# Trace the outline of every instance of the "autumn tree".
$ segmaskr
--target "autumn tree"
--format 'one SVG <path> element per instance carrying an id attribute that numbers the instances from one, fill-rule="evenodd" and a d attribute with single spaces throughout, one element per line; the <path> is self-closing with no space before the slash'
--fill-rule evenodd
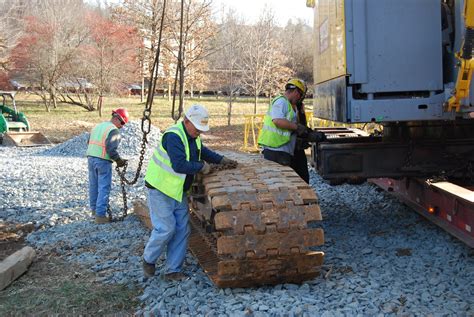
<path id="1" fill-rule="evenodd" d="M 63 0 L 60 6 L 55 0 L 44 0 L 37 2 L 32 11 L 32 16 L 25 18 L 26 32 L 20 39 L 12 54 L 16 72 L 20 73 L 34 86 L 41 87 L 37 92 L 43 100 L 47 111 L 52 107 L 56 107 L 57 97 L 57 91 L 60 85 L 60 81 L 69 70 L 81 47 L 88 35 L 88 31 L 83 20 L 76 17 L 84 16 L 84 7 L 81 0 Z"/>
<path id="2" fill-rule="evenodd" d="M 103 95 L 107 93 L 119 93 L 126 87 L 127 83 L 136 82 L 139 69 L 137 57 L 141 42 L 135 28 L 111 21 L 110 19 L 96 12 L 90 12 L 85 16 L 89 31 L 89 37 L 86 43 L 82 47 L 78 60 L 75 65 L 75 71 L 73 75 L 76 79 L 83 78 L 87 78 L 94 86 L 94 91 L 98 96 L 98 102 L 97 107 L 101 116 Z"/>
<path id="3" fill-rule="evenodd" d="M 27 4 L 19 0 L 4 0 L 0 8 L 0 70 L 5 71 L 9 68 L 9 54 L 12 49 L 17 43 L 19 38 L 23 33 L 24 29 L 22 20 L 28 7 Z"/>
<path id="4" fill-rule="evenodd" d="M 290 77 L 294 76 L 294 71 L 288 67 L 284 65 L 284 61 L 287 60 L 286 56 L 282 53 L 278 51 L 273 51 L 273 57 L 268 66 L 268 74 L 264 81 L 264 91 L 270 99 L 282 91 L 286 83 Z"/>
<path id="5" fill-rule="evenodd" d="M 23 34 L 24 28 L 21 22 L 27 8 L 27 4 L 20 0 L 4 0 L 0 8 L 0 89 L 12 89 L 13 87 L 9 81 L 10 77 L 9 72 L 11 68 L 11 63 L 10 54 L 12 50 L 17 43 L 20 36 Z"/>

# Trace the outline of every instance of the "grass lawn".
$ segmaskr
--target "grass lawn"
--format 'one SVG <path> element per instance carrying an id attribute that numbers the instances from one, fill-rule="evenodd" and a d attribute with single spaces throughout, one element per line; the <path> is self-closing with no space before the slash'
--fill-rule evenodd
<path id="1" fill-rule="evenodd" d="M 53 255 L 40 253 L 33 264 L 25 274 L 0 293 L 0 316 L 96 316 L 100 315 L 121 316 L 132 316 L 140 302 L 136 299 L 142 291 L 138 288 L 129 288 L 123 285 L 105 285 L 95 282 L 95 275 L 81 266 L 65 262 Z"/>
<path id="2" fill-rule="evenodd" d="M 103 118 L 99 117 L 99 113 L 95 111 L 90 112 L 77 106 L 65 104 L 59 104 L 57 108 L 48 113 L 38 96 L 21 92 L 16 96 L 17 106 L 21 112 L 25 113 L 34 131 L 39 131 L 46 135 L 52 142 L 58 143 L 90 130 L 95 124 L 109 119 L 112 109 L 119 107 L 124 107 L 128 109 L 132 120 L 141 120 L 145 102 L 140 102 L 140 96 L 121 98 L 105 97 L 104 101 Z M 223 97 L 202 97 L 204 98 L 185 99 L 185 109 L 195 103 L 201 104 L 207 108 L 210 113 L 210 121 L 211 131 L 204 135 L 205 144 L 213 148 L 224 148 L 238 150 L 243 144 L 245 115 L 253 114 L 254 109 L 253 98 L 241 98 L 233 102 L 231 125 L 227 125 L 228 100 Z M 171 102 L 161 96 L 156 96 L 152 108 L 152 124 L 163 130 L 175 123 L 171 117 Z M 261 98 L 257 107 L 257 113 L 264 114 L 268 108 L 269 98 Z M 306 103 L 311 104 L 312 100 Z"/>

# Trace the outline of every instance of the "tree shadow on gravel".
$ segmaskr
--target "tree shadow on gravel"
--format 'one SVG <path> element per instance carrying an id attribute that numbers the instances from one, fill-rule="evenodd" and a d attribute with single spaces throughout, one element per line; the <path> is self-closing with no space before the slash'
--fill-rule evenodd
<path id="1" fill-rule="evenodd" d="M 21 316 L 28 315 L 33 316 L 56 315 L 113 315 L 119 316 L 132 315 L 138 305 L 137 297 L 142 290 L 132 289 L 122 285 L 106 285 L 95 282 L 95 276 L 84 268 L 64 261 L 51 254 L 37 254 L 36 259 L 25 274 L 0 293 L 0 316 Z"/>

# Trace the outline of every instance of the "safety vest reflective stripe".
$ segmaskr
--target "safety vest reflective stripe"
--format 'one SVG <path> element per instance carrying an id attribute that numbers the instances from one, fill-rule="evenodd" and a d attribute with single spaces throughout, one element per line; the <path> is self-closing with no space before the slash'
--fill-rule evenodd
<path id="1" fill-rule="evenodd" d="M 276 128 L 271 127 L 271 126 L 264 125 L 262 128 L 263 129 L 276 133 L 283 136 L 289 137 L 291 134 L 291 132 L 283 130 Z"/>
<path id="2" fill-rule="evenodd" d="M 155 151 L 157 151 L 160 156 L 164 159 L 168 161 L 170 161 L 170 159 L 167 153 L 161 149 L 161 143 L 156 147 Z M 170 128 L 164 133 L 169 132 L 174 132 L 180 136 L 181 140 L 182 140 L 187 137 L 181 133 L 185 131 L 182 131 L 174 126 Z M 154 151 L 153 158 L 159 160 Z M 185 144 L 185 147 L 187 147 L 187 143 Z M 177 174 L 180 175 L 182 174 Z"/>
<path id="3" fill-rule="evenodd" d="M 167 132 L 178 132 L 176 133 L 180 135 L 180 137 L 184 137 L 186 136 L 182 134 L 185 132 L 175 126 L 172 127 L 167 130 Z"/>
<path id="4" fill-rule="evenodd" d="M 162 168 L 168 172 L 184 180 L 186 178 L 186 174 L 184 174 L 176 173 L 171 167 L 160 161 L 156 155 L 154 154 L 152 157 L 153 161 Z"/>
<path id="5" fill-rule="evenodd" d="M 274 123 L 271 116 L 272 109 L 276 100 L 283 97 L 287 104 L 287 113 L 285 117 L 288 121 L 292 121 L 294 117 L 294 112 L 292 107 L 290 103 L 286 97 L 280 95 L 273 99 L 270 104 L 269 109 L 267 113 L 264 118 L 264 122 L 262 128 L 258 137 L 258 144 L 269 147 L 277 148 L 289 142 L 291 138 L 292 131 L 284 129 L 278 128 Z"/>
<path id="6" fill-rule="evenodd" d="M 106 152 L 106 139 L 109 133 L 114 127 L 108 127 L 104 132 L 102 135 L 101 140 L 97 142 L 95 141 L 90 140 L 89 143 L 90 144 L 97 145 L 101 147 L 102 147 L 102 157 L 105 157 L 107 153 Z"/>
<path id="7" fill-rule="evenodd" d="M 190 161 L 190 152 L 188 140 L 182 123 L 181 122 L 166 130 L 161 139 L 159 146 L 155 149 L 146 172 L 145 179 L 148 183 L 168 196 L 179 202 L 183 201 L 182 200 L 185 180 L 187 175 L 179 173 L 173 170 L 171 161 L 167 152 L 163 147 L 162 141 L 165 134 L 170 133 L 174 133 L 179 136 L 184 146 L 186 155 L 186 160 Z M 197 147 L 199 151 L 199 160 L 200 158 L 201 141 L 199 137 L 196 140 Z"/>
<path id="8" fill-rule="evenodd" d="M 159 145 L 156 149 L 156 152 L 157 150 L 159 154 L 166 160 L 170 160 L 169 156 L 168 156 L 167 152 L 163 151 L 162 151 L 160 146 Z"/>
<path id="9" fill-rule="evenodd" d="M 103 122 L 95 127 L 92 131 L 89 139 L 87 153 L 88 156 L 92 156 L 110 160 L 110 158 L 106 151 L 106 141 L 108 136 L 111 131 L 118 128 L 111 122 Z"/>

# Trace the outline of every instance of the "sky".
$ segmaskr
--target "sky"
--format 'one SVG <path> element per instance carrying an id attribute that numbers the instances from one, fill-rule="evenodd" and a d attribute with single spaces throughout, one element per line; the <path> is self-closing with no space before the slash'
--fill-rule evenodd
<path id="1" fill-rule="evenodd" d="M 299 18 L 301 19 L 311 26 L 313 25 L 313 9 L 306 7 L 306 0 L 213 0 L 213 5 L 217 13 L 222 10 L 222 6 L 228 7 L 232 7 L 236 10 L 237 14 L 243 17 L 247 23 L 253 23 L 257 21 L 260 14 L 266 5 L 270 6 L 276 18 L 278 25 L 285 26 L 290 18 L 293 19 Z"/>
<path id="2" fill-rule="evenodd" d="M 246 23 L 255 23 L 258 19 L 265 5 L 270 6 L 276 19 L 277 24 L 280 26 L 285 26 L 289 19 L 301 19 L 306 22 L 309 26 L 313 26 L 313 9 L 306 7 L 306 0 L 212 0 L 212 4 L 214 8 L 215 16 L 219 18 L 219 14 L 222 14 L 222 9 L 234 8 L 239 16 L 243 17 Z M 105 0 L 109 3 L 119 3 L 121 0 Z M 90 3 L 97 3 L 97 0 L 85 0 Z"/>

